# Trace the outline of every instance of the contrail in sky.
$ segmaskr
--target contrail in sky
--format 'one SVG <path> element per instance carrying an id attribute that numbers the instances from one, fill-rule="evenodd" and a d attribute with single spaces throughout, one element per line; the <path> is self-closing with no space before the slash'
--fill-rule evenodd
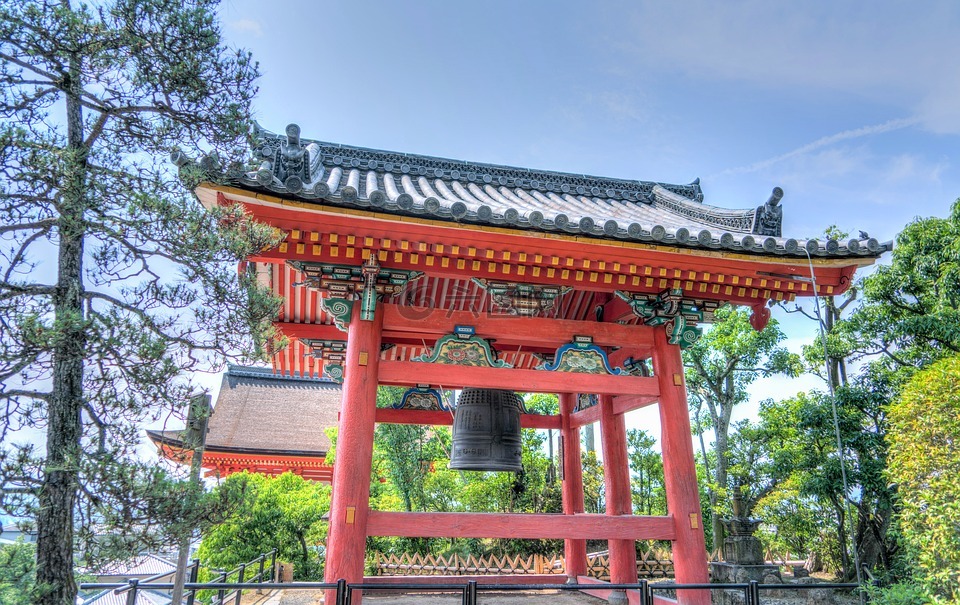
<path id="1" fill-rule="evenodd" d="M 826 136 L 783 154 L 744 166 L 726 169 L 714 176 L 741 174 L 755 172 L 777 163 L 833 144 L 842 141 L 902 129 L 919 123 L 920 119 L 916 117 L 891 120 L 880 124 L 843 131 L 832 135 Z"/>

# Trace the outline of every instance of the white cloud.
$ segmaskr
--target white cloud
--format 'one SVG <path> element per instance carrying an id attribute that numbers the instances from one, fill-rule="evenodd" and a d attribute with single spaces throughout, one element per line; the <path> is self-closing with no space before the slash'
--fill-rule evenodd
<path id="1" fill-rule="evenodd" d="M 758 161 L 746 166 L 736 167 L 722 171 L 718 176 L 723 176 L 756 172 L 770 167 L 783 161 L 810 154 L 815 151 L 834 145 L 840 142 L 902 129 L 915 125 L 919 122 L 918 118 L 893 119 L 884 123 L 847 130 L 823 137 L 777 156 Z"/>
<path id="2" fill-rule="evenodd" d="M 681 3 L 643 2 L 627 18 L 611 13 L 609 17 L 626 60 L 648 71 L 679 73 L 701 79 L 747 83 L 788 95 L 833 94 L 898 107 L 901 114 L 918 115 L 923 129 L 938 133 L 960 134 L 960 77 L 955 62 L 960 53 L 960 36 L 955 35 L 960 22 L 960 2 L 937 0 L 918 5 L 888 0 L 867 3 L 734 1 L 695 0 Z"/>
<path id="3" fill-rule="evenodd" d="M 228 22 L 228 27 L 235 32 L 239 34 L 248 34 L 258 38 L 263 36 L 263 30 L 261 24 L 256 20 L 244 18 Z"/>

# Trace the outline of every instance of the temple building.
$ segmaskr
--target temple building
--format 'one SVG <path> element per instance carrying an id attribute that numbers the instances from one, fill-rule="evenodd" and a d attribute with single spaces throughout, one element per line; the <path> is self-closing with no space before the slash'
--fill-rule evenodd
<path id="1" fill-rule="evenodd" d="M 737 210 L 706 204 L 700 183 L 674 184 L 536 170 L 369 149 L 305 139 L 294 124 L 281 135 L 257 129 L 253 168 L 229 167 L 194 190 L 203 205 L 240 204 L 255 217 L 286 232 L 283 243 L 252 256 L 241 266 L 285 299 L 276 325 L 292 342 L 272 360 L 277 376 L 325 377 L 343 382 L 326 567 L 327 580 L 362 581 L 367 536 L 565 539 L 565 578 L 615 602 L 637 599 L 586 577 L 586 539 L 608 540 L 612 583 L 637 582 L 635 540 L 670 540 L 678 584 L 707 582 L 708 570 L 680 350 L 696 341 L 720 304 L 745 305 L 757 330 L 768 324 L 771 304 L 806 296 L 840 294 L 850 286 L 856 269 L 873 263 L 890 246 L 870 237 L 822 240 L 783 233 L 783 192 L 778 188 Z M 375 423 L 454 424 L 454 457 L 488 457 L 489 446 L 456 444 L 458 425 L 437 392 L 461 388 L 559 394 L 561 411 L 555 417 L 518 413 L 518 426 L 559 430 L 562 437 L 563 514 L 415 513 L 369 510 L 369 488 Z M 668 516 L 633 516 L 623 414 L 650 404 L 659 410 Z M 606 514 L 584 514 L 579 427 L 599 422 L 605 478 Z M 394 384 L 409 389 L 400 410 L 376 408 L 377 386 Z M 288 421 L 285 426 L 321 432 L 321 423 L 279 407 L 271 413 Z M 708 604 L 710 594 L 692 589 L 677 595 L 681 603 Z M 495 582 L 557 582 L 559 576 L 499 578 Z M 465 423 L 473 433 L 484 433 L 485 417 Z M 221 169 L 208 157 L 199 164 L 209 172 Z"/>
<path id="2" fill-rule="evenodd" d="M 230 365 L 224 376 L 217 400 L 209 419 L 202 465 L 208 476 L 225 477 L 244 470 L 274 476 L 290 471 L 307 479 L 331 483 L 333 468 L 324 462 L 331 443 L 323 429 L 336 426 L 341 397 L 341 385 L 332 381 L 275 374 L 271 369 Z M 190 453 L 184 450 L 182 430 L 148 430 L 147 434 L 164 458 L 189 464 Z"/>

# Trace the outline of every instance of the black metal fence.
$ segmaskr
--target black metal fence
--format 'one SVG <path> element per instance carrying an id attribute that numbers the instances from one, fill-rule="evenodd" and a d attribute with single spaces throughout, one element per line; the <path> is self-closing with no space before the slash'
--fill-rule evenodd
<path id="1" fill-rule="evenodd" d="M 762 584 L 757 582 L 722 584 L 691 584 L 651 583 L 645 580 L 635 584 L 479 584 L 475 581 L 460 583 L 434 584 L 412 582 L 408 583 L 348 583 L 342 579 L 334 583 L 304 582 L 277 583 L 273 582 L 213 582 L 207 583 L 187 582 L 184 588 L 191 592 L 186 603 L 192 605 L 194 595 L 201 590 L 215 590 L 218 596 L 212 601 L 213 605 L 223 605 L 226 599 L 235 598 L 235 603 L 239 605 L 241 591 L 250 589 L 265 590 L 332 590 L 336 594 L 335 605 L 351 605 L 354 592 L 366 590 L 407 592 L 438 592 L 459 593 L 462 605 L 477 605 L 478 592 L 502 592 L 582 590 L 586 591 L 603 590 L 623 591 L 630 590 L 638 592 L 640 605 L 653 605 L 657 592 L 674 594 L 692 590 L 737 590 L 743 592 L 745 605 L 763 605 L 762 593 L 766 591 L 804 591 L 818 589 L 831 589 L 857 591 L 861 589 L 860 585 L 853 583 L 781 584 Z M 117 592 L 127 592 L 127 605 L 135 605 L 137 591 L 146 588 L 157 590 L 168 590 L 173 588 L 173 583 L 160 583 L 140 584 L 136 579 L 123 584 L 82 584 L 82 589 L 113 589 Z"/>
<path id="2" fill-rule="evenodd" d="M 221 570 L 211 570 L 217 574 L 217 579 L 212 582 L 202 583 L 198 582 L 200 566 L 198 559 L 193 559 L 186 569 L 183 605 L 195 605 L 198 592 L 202 590 L 216 591 L 216 595 L 211 599 L 210 605 L 226 605 L 232 600 L 234 605 L 240 605 L 243 590 L 251 587 L 265 589 L 272 579 L 276 566 L 277 549 L 275 549 L 229 571 Z M 168 591 L 173 589 L 173 583 L 157 581 L 170 575 L 170 571 L 143 579 L 131 579 L 124 583 L 84 583 L 79 586 L 81 590 L 113 590 L 115 594 L 127 594 L 126 605 L 136 605 L 138 593 L 143 590 L 153 590 Z M 287 587 L 292 585 L 288 583 L 275 585 Z M 236 582 L 230 582 L 231 577 L 236 577 Z M 256 568 L 256 574 L 250 573 Z"/>

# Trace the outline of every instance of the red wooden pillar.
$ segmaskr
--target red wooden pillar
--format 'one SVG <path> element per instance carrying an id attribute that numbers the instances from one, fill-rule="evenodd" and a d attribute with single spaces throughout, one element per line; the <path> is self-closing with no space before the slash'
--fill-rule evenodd
<path id="1" fill-rule="evenodd" d="M 659 410 L 661 422 L 661 443 L 668 511 L 675 524 L 676 538 L 673 544 L 673 555 L 676 583 L 681 584 L 708 582 L 709 576 L 689 417 L 684 382 L 684 372 L 679 345 L 668 344 L 665 329 L 655 329 L 653 362 L 660 393 Z M 678 591 L 679 602 L 685 605 L 710 605 L 709 591 Z"/>
<path id="2" fill-rule="evenodd" d="M 341 578 L 353 583 L 362 581 L 364 569 L 366 530 L 367 526 L 380 349 L 383 314 L 378 310 L 373 321 L 362 321 L 359 317 L 360 305 L 355 303 L 348 329 L 348 339 L 333 479 L 325 578 L 326 582 L 335 582 Z M 327 603 L 335 602 L 333 592 L 328 590 Z M 360 595 L 356 594 L 353 602 L 357 604 Z"/>
<path id="3" fill-rule="evenodd" d="M 571 426 L 570 417 L 577 403 L 576 393 L 561 393 L 559 397 L 561 420 L 563 478 L 562 485 L 562 505 L 565 516 L 584 512 L 584 501 L 581 457 L 580 452 L 580 432 L 578 427 Z M 569 581 L 576 581 L 577 577 L 587 574 L 586 539 L 564 539 L 565 570 Z"/>
<path id="4" fill-rule="evenodd" d="M 606 492 L 606 514 L 611 515 L 632 515 L 632 503 L 625 423 L 623 415 L 613 413 L 613 397 L 609 395 L 601 395 L 599 404 L 601 408 L 600 419 L 602 442 L 604 477 Z M 611 583 L 636 583 L 638 579 L 636 564 L 636 546 L 634 540 L 608 540 Z"/>

